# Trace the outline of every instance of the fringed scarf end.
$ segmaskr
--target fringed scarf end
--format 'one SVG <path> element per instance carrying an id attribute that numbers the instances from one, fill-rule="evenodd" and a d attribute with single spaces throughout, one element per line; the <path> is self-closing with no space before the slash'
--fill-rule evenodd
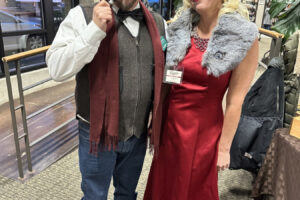
<path id="1" fill-rule="evenodd" d="M 106 150 L 111 151 L 111 150 L 115 151 L 117 149 L 118 145 L 118 136 L 106 136 L 105 140 L 105 144 L 104 145 Z"/>
<path id="2" fill-rule="evenodd" d="M 99 144 L 99 142 L 91 141 L 90 142 L 90 148 L 89 153 L 95 156 L 99 155 L 98 154 L 99 148 L 98 150 Z"/>
<path id="3" fill-rule="evenodd" d="M 104 144 L 102 141 L 100 145 L 100 140 L 94 141 L 95 140 L 90 140 L 90 148 L 89 153 L 96 156 L 98 155 L 98 152 L 109 151 L 115 151 L 117 149 L 118 145 L 118 137 L 116 136 L 106 136 L 104 140 Z"/>

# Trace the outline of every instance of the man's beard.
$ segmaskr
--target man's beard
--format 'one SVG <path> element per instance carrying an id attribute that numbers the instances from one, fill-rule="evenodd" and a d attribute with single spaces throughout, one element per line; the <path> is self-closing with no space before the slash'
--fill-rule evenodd
<path id="1" fill-rule="evenodd" d="M 133 5 L 139 0 L 132 0 L 129 4 L 125 5 L 123 4 L 123 0 L 115 0 L 114 3 L 118 6 L 120 10 L 127 11 L 133 7 Z"/>

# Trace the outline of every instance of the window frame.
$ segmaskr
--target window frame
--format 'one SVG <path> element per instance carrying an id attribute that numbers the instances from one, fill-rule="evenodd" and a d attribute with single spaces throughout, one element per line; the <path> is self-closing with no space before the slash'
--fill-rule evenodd
<path id="1" fill-rule="evenodd" d="M 40 7 L 41 13 L 42 27 L 41 29 L 29 30 L 20 31 L 6 32 L 2 33 L 1 25 L 0 28 L 0 59 L 1 57 L 0 64 L 0 78 L 3 78 L 5 76 L 4 71 L 4 66 L 1 58 L 5 56 L 4 44 L 3 41 L 3 37 L 16 36 L 20 35 L 35 34 L 40 34 L 44 36 L 45 38 L 45 45 L 50 45 L 52 42 L 54 38 L 56 33 L 55 34 L 54 21 L 53 2 L 48 0 L 41 0 L 41 9 Z M 29 66 L 22 66 L 21 68 L 21 72 L 27 72 L 46 67 L 46 63 L 45 62 L 43 63 L 33 64 Z M 71 6 L 72 8 L 78 5 L 79 4 L 79 0 L 70 0 L 71 2 Z M 10 71 L 11 75 L 17 74 L 16 73 L 16 69 L 11 69 Z"/>

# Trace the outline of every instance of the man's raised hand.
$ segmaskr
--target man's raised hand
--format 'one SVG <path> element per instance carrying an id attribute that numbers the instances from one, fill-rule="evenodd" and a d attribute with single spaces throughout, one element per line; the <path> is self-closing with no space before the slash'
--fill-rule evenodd
<path id="1" fill-rule="evenodd" d="M 106 32 L 107 27 L 107 23 L 111 21 L 112 19 L 112 10 L 109 3 L 107 1 L 103 0 L 102 0 L 94 7 L 93 12 L 93 19 L 94 23 L 103 31 Z"/>

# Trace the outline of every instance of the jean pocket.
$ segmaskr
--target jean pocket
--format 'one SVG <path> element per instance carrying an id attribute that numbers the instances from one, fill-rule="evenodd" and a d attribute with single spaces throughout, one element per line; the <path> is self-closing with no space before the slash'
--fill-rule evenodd
<path id="1" fill-rule="evenodd" d="M 84 139 L 85 139 L 89 140 L 90 130 L 90 125 L 87 123 L 80 120 L 79 121 L 78 126 L 79 132 L 79 136 L 83 138 Z"/>

